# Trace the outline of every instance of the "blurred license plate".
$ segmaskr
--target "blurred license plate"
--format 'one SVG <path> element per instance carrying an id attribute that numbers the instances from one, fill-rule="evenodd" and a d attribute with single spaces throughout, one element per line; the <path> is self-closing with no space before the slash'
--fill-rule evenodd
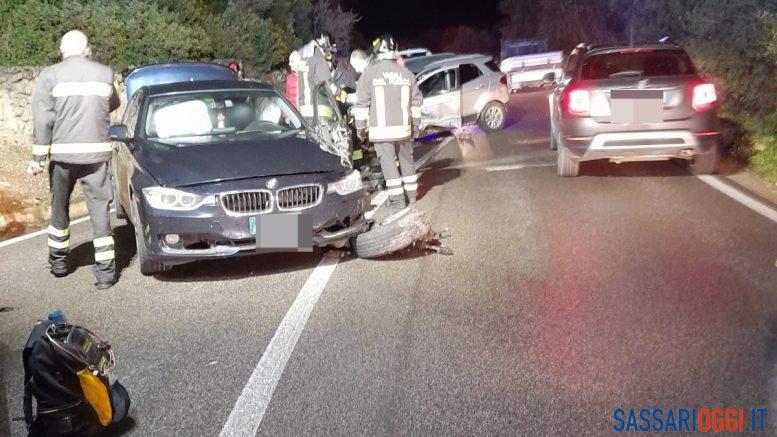
<path id="1" fill-rule="evenodd" d="M 611 122 L 628 124 L 635 123 L 658 123 L 663 122 L 663 114 L 664 92 L 660 90 L 612 90 L 610 103 L 612 109 Z"/>
<path id="2" fill-rule="evenodd" d="M 249 233 L 256 236 L 256 250 L 260 252 L 279 251 L 287 251 L 308 252 L 312 251 L 312 216 L 308 214 L 267 214 L 249 218 Z"/>

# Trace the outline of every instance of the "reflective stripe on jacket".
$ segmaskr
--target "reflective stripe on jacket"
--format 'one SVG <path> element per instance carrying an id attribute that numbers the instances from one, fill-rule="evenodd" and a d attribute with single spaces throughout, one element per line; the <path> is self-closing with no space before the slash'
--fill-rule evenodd
<path id="1" fill-rule="evenodd" d="M 357 89 L 357 103 L 352 111 L 356 121 L 357 128 L 362 129 L 368 127 L 369 140 L 373 142 L 389 142 L 406 140 L 412 138 L 412 126 L 420 122 L 422 100 L 423 98 L 414 76 L 410 71 L 391 60 L 379 60 L 368 67 L 360 77 Z"/>
<path id="2" fill-rule="evenodd" d="M 33 159 L 39 161 L 49 156 L 52 161 L 76 164 L 91 164 L 107 161 L 111 158 L 111 144 L 108 137 L 109 113 L 119 107 L 119 98 L 113 83 L 113 70 L 106 66 L 79 56 L 71 56 L 58 63 L 42 70 L 36 81 L 32 99 L 33 133 Z"/>
<path id="3" fill-rule="evenodd" d="M 326 81 L 330 78 L 329 66 L 323 54 L 320 49 L 316 48 L 312 55 L 299 61 L 297 68 L 297 82 L 298 86 L 297 99 L 297 106 L 301 114 L 305 117 L 309 118 L 314 116 L 313 105 L 313 95 L 315 87 L 321 83 Z"/>

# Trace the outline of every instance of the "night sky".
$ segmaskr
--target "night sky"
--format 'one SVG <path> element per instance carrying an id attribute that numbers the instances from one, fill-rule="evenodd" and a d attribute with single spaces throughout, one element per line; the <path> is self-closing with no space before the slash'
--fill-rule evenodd
<path id="1" fill-rule="evenodd" d="M 344 0 L 342 4 L 360 14 L 363 18 L 357 25 L 357 29 L 367 40 L 385 32 L 391 33 L 401 41 L 433 45 L 435 40 L 434 34 L 448 27 L 463 25 L 496 31 L 501 18 L 498 9 L 499 0 L 479 0 L 475 1 L 451 0 Z"/>

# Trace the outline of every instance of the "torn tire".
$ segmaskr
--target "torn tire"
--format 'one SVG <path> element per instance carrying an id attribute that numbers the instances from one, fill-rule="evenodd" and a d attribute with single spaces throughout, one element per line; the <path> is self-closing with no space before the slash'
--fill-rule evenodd
<path id="1" fill-rule="evenodd" d="M 424 236 L 430 233 L 431 229 L 428 216 L 416 207 L 411 207 L 401 216 L 385 224 L 377 225 L 370 230 L 351 239 L 351 249 L 358 258 L 374 258 L 386 255 L 409 246 Z"/>

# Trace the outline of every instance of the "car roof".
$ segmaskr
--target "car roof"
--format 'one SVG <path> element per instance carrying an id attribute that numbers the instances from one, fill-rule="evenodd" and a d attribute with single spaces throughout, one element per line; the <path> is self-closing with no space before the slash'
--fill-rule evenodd
<path id="1" fill-rule="evenodd" d="M 405 60 L 405 67 L 412 72 L 416 74 L 425 68 L 429 64 L 436 61 L 443 59 L 450 58 L 456 56 L 452 53 L 438 53 L 424 56 L 410 58 Z"/>
<path id="2" fill-rule="evenodd" d="M 130 99 L 134 92 L 141 87 L 151 85 L 204 80 L 237 80 L 236 73 L 227 67 L 217 64 L 197 62 L 177 62 L 175 63 L 156 64 L 138 68 L 130 72 L 126 77 L 125 81 L 127 88 L 127 95 Z"/>
<path id="3" fill-rule="evenodd" d="M 492 60 L 491 56 L 480 54 L 465 54 L 463 55 L 456 55 L 447 57 L 432 61 L 426 65 L 417 73 L 417 75 L 434 69 L 449 66 L 453 66 L 468 62 L 486 62 Z"/>
<path id="4" fill-rule="evenodd" d="M 179 82 L 144 86 L 143 89 L 147 90 L 149 95 L 160 95 L 184 92 L 197 91 L 244 90 L 255 90 L 274 91 L 273 87 L 266 83 L 253 81 L 233 80 L 205 80 L 201 81 Z"/>
<path id="5" fill-rule="evenodd" d="M 633 50 L 651 50 L 655 51 L 662 50 L 683 50 L 680 46 L 673 44 L 665 44 L 667 43 L 659 44 L 654 43 L 638 44 L 629 44 L 625 43 L 623 44 L 613 44 L 585 46 L 586 49 L 585 54 L 602 54 Z"/>

